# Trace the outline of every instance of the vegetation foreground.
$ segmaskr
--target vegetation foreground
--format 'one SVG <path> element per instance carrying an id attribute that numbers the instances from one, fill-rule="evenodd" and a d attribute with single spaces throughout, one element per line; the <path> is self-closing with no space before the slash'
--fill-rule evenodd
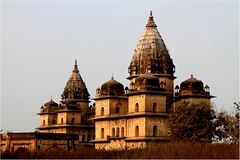
<path id="1" fill-rule="evenodd" d="M 145 149 L 123 150 L 115 150 L 111 151 L 101 150 L 96 150 L 93 148 L 84 148 L 78 151 L 72 152 L 64 152 L 66 151 L 58 152 L 49 152 L 25 153 L 17 153 L 13 154 L 1 153 L 1 158 L 28 158 L 32 159 L 37 158 L 37 159 L 52 158 L 56 159 L 59 158 L 68 158 L 75 159 L 73 158 L 84 159 L 178 159 L 182 158 L 187 159 L 239 159 L 239 144 L 220 144 L 198 143 L 187 143 L 180 142 L 176 143 L 165 143 Z"/>

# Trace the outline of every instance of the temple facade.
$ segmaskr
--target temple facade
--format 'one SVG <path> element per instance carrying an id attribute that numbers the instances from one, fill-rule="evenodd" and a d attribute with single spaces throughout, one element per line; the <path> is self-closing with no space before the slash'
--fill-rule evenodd
<path id="1" fill-rule="evenodd" d="M 96 138 L 94 141 L 96 149 L 113 149 L 136 148 L 152 147 L 157 143 L 171 140 L 170 139 L 171 133 L 168 123 L 168 118 L 171 110 L 183 103 L 196 104 L 206 104 L 210 106 L 210 100 L 213 96 L 210 95 L 209 88 L 207 85 L 203 88 L 203 83 L 192 76 L 188 79 L 181 83 L 180 87 L 177 85 L 174 92 L 175 66 L 163 39 L 158 31 L 151 12 L 143 33 L 134 51 L 133 56 L 128 69 L 129 75 L 127 78 L 129 81 L 129 86 L 125 87 L 119 82 L 112 77 L 109 81 L 105 82 L 101 87 L 96 89 L 96 95 L 94 99 L 96 104 L 94 122 L 95 120 L 95 132 Z"/>
<path id="2" fill-rule="evenodd" d="M 132 59 L 127 69 L 129 74 L 127 78 L 129 81 L 129 85 L 125 87 L 113 77 L 96 89 L 96 94 L 93 99 L 95 102 L 93 106 L 89 106 L 90 98 L 87 88 L 79 72 L 77 62 L 75 61 L 74 67 L 61 96 L 61 100 L 58 104 L 51 99 L 40 107 L 40 111 L 38 114 L 40 117 L 40 124 L 35 133 L 30 133 L 26 142 L 26 146 L 22 145 L 22 139 L 18 137 L 25 134 L 17 133 L 8 133 L 1 135 L 1 151 L 9 150 L 10 151 L 16 151 L 18 147 L 28 148 L 32 151 L 45 150 L 52 148 L 59 148 L 58 145 L 67 150 L 76 150 L 81 144 L 94 145 L 96 149 L 122 149 L 151 147 L 160 142 L 170 141 L 171 131 L 168 124 L 168 118 L 171 112 L 183 103 L 194 104 L 204 104 L 210 106 L 210 99 L 214 97 L 210 93 L 209 85 L 204 85 L 202 81 L 192 76 L 174 88 L 175 70 L 175 66 L 163 39 L 160 34 L 155 23 L 151 12 L 143 33 L 133 53 Z M 46 145 L 48 140 L 53 145 Z M 44 138 L 44 143 L 40 140 Z M 69 144 L 71 139 L 72 146 Z"/>

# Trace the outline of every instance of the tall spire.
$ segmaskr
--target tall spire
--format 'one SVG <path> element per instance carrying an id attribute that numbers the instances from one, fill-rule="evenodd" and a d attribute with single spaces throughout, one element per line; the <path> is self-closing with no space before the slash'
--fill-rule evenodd
<path id="1" fill-rule="evenodd" d="M 150 11 L 150 15 L 148 21 L 146 25 L 146 27 L 152 27 L 156 28 L 157 26 L 154 21 L 152 14 L 152 11 Z"/>

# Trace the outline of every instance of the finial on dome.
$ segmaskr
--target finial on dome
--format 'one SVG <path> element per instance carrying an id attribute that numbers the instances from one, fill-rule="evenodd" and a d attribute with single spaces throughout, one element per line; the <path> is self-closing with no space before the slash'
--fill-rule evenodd
<path id="1" fill-rule="evenodd" d="M 193 78 L 193 74 L 191 74 L 191 78 Z"/>
<path id="2" fill-rule="evenodd" d="M 77 63 L 77 59 L 75 59 L 75 62 L 73 72 L 77 72 L 78 73 L 79 72 Z"/>
<path id="3" fill-rule="evenodd" d="M 50 100 L 51 102 L 52 100 L 52 95 Z"/>
<path id="4" fill-rule="evenodd" d="M 75 59 L 75 65 L 77 65 L 77 59 Z"/>
<path id="5" fill-rule="evenodd" d="M 151 27 L 156 28 L 157 26 L 154 21 L 152 14 L 152 10 L 151 9 L 150 14 L 148 21 L 146 25 L 146 27 Z"/>
<path id="6" fill-rule="evenodd" d="M 110 79 L 114 80 L 114 77 L 112 73 L 112 78 Z"/>

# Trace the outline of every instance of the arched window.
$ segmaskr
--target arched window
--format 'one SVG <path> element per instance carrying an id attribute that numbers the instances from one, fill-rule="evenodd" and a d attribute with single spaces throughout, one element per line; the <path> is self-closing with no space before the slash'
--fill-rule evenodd
<path id="1" fill-rule="evenodd" d="M 139 105 L 140 104 L 136 103 L 135 108 L 135 112 L 139 112 Z"/>
<path id="2" fill-rule="evenodd" d="M 105 115 L 104 114 L 104 107 L 102 107 L 101 110 L 101 116 Z"/>
<path id="3" fill-rule="evenodd" d="M 82 138 L 82 142 L 85 142 L 85 135 L 83 135 Z"/>
<path id="4" fill-rule="evenodd" d="M 61 124 L 63 124 L 63 118 L 61 118 Z"/>
<path id="5" fill-rule="evenodd" d="M 88 141 L 90 141 L 90 135 L 88 135 L 87 140 Z"/>
<path id="6" fill-rule="evenodd" d="M 45 126 L 45 120 L 43 120 L 43 126 Z"/>
<path id="7" fill-rule="evenodd" d="M 71 124 L 74 124 L 75 118 L 72 118 L 71 120 Z"/>
<path id="8" fill-rule="evenodd" d="M 116 133 L 116 137 L 119 137 L 120 135 L 120 130 L 118 126 Z"/>
<path id="9" fill-rule="evenodd" d="M 104 138 L 104 128 L 101 128 L 101 138 Z"/>
<path id="10" fill-rule="evenodd" d="M 115 113 L 120 113 L 120 110 L 122 106 L 121 102 L 119 102 L 116 104 Z"/>
<path id="11" fill-rule="evenodd" d="M 93 141 L 95 139 L 95 135 L 93 135 L 92 137 Z"/>
<path id="12" fill-rule="evenodd" d="M 115 137 L 115 128 L 112 128 L 112 137 Z"/>
<path id="13" fill-rule="evenodd" d="M 153 126 L 153 136 L 158 136 L 157 133 L 157 126 L 155 126 L 157 125 Z"/>
<path id="14" fill-rule="evenodd" d="M 54 118 L 52 121 L 52 124 L 55 124 L 56 122 L 56 120 Z"/>
<path id="15" fill-rule="evenodd" d="M 122 127 L 121 130 L 121 137 L 124 137 L 124 127 Z"/>
<path id="16" fill-rule="evenodd" d="M 118 107 L 116 107 L 115 113 L 119 113 L 120 112 L 120 108 Z"/>
<path id="17" fill-rule="evenodd" d="M 138 137 L 139 135 L 139 126 L 136 126 L 135 129 L 135 136 Z"/>
<path id="18" fill-rule="evenodd" d="M 157 112 L 157 104 L 155 103 L 153 103 L 153 112 Z"/>

